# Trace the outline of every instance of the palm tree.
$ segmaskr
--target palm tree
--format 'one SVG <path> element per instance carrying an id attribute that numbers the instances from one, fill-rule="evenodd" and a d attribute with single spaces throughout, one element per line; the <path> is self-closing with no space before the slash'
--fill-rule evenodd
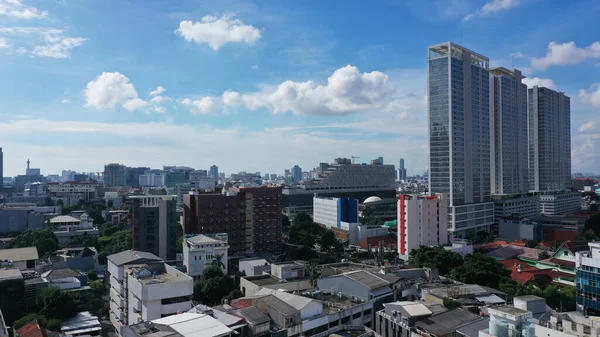
<path id="1" fill-rule="evenodd" d="M 222 263 L 223 255 L 224 254 L 216 254 L 211 262 L 211 266 L 215 266 L 221 268 L 221 269 L 225 269 L 225 266 L 223 262 Z"/>
<path id="2" fill-rule="evenodd" d="M 310 261 L 308 268 L 311 286 L 316 287 L 318 279 L 320 278 L 321 274 L 321 272 L 319 268 L 318 261 L 317 259 L 314 259 Z"/>

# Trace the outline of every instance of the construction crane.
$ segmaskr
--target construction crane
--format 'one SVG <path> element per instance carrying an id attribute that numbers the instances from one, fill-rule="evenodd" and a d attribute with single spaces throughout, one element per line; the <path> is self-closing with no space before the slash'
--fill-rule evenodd
<path id="1" fill-rule="evenodd" d="M 359 159 L 361 157 L 351 156 L 352 160 L 352 164 L 355 164 L 355 159 Z"/>

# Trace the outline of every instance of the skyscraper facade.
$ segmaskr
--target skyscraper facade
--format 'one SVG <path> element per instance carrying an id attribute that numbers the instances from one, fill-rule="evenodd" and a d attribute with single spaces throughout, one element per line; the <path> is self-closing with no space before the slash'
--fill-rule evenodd
<path id="1" fill-rule="evenodd" d="M 177 196 L 131 196 L 132 204 L 131 210 L 133 234 L 133 249 L 139 251 L 143 251 L 151 253 L 165 260 L 175 260 L 177 247 L 176 246 L 178 223 L 178 217 L 176 211 Z"/>
<path id="2" fill-rule="evenodd" d="M 292 173 L 292 176 L 294 181 L 298 182 L 302 181 L 302 169 L 297 165 L 296 165 L 291 169 Z"/>
<path id="3" fill-rule="evenodd" d="M 404 158 L 400 158 L 399 164 L 398 175 L 398 180 L 406 180 L 407 178 L 407 173 L 406 169 L 404 165 Z"/>
<path id="4" fill-rule="evenodd" d="M 219 177 L 219 175 L 218 166 L 214 165 L 213 164 L 210 168 L 209 173 L 210 171 L 210 177 L 212 177 L 214 179 L 218 179 Z"/>
<path id="5" fill-rule="evenodd" d="M 491 193 L 499 195 L 512 194 L 520 194 L 528 192 L 529 187 L 528 174 L 528 137 L 527 86 L 522 83 L 523 76 L 519 70 L 510 70 L 503 67 L 490 69 L 490 91 L 491 97 L 490 106 L 491 176 Z"/>
<path id="6" fill-rule="evenodd" d="M 105 185 L 116 186 L 126 186 L 126 168 L 124 165 L 113 163 L 111 163 L 104 166 L 104 170 L 103 179 Z"/>
<path id="7" fill-rule="evenodd" d="M 449 42 L 428 47 L 428 109 L 429 131 L 429 194 L 441 193 L 448 197 L 449 204 L 448 215 L 449 230 L 457 237 L 469 236 L 479 230 L 488 230 L 493 223 L 493 203 L 489 202 L 490 190 L 490 173 L 489 68 L 488 58 L 453 43 Z"/>
<path id="8" fill-rule="evenodd" d="M 562 93 L 543 87 L 534 86 L 528 90 L 529 120 L 529 145 L 530 191 L 555 191 L 569 188 L 571 179 L 571 146 L 570 123 L 570 98 Z"/>

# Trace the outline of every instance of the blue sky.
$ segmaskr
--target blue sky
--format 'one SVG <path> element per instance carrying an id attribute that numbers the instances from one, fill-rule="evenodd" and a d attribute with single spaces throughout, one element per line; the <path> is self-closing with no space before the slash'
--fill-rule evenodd
<path id="1" fill-rule="evenodd" d="M 101 171 L 105 163 L 117 162 L 133 166 L 185 165 L 205 169 L 215 163 L 223 172 L 254 171 L 280 173 L 298 163 L 305 171 L 336 157 L 360 156 L 362 162 L 382 155 L 387 163 L 397 164 L 403 156 L 410 174 L 423 172 L 427 167 L 426 75 L 426 46 L 451 40 L 489 57 L 493 66 L 516 67 L 528 75 L 527 83 L 556 87 L 571 97 L 573 172 L 600 172 L 600 57 L 600 1 L 503 0 L 359 1 L 183 1 L 0 0 L 0 146 L 4 149 L 5 175 L 23 174 L 27 158 L 46 175 L 66 170 Z"/>

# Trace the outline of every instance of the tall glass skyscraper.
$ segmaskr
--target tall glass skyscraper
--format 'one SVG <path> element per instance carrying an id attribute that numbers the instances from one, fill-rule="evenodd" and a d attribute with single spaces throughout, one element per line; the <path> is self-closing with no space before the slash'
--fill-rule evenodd
<path id="1" fill-rule="evenodd" d="M 480 230 L 489 230 L 494 221 L 493 216 L 493 203 L 489 202 L 490 198 L 490 164 L 489 75 L 489 59 L 454 43 L 449 42 L 428 47 L 428 93 L 429 145 L 429 194 L 443 193 L 448 196 L 449 202 L 448 218 L 449 222 L 449 230 L 455 237 L 467 237 Z"/>
<path id="2" fill-rule="evenodd" d="M 534 86 L 528 90 L 529 110 L 530 184 L 530 190 L 537 191 L 551 191 L 564 190 L 570 187 L 571 177 L 571 150 L 570 119 L 570 98 L 562 93 L 543 87 Z"/>
<path id="3" fill-rule="evenodd" d="M 528 172 L 528 133 L 527 86 L 522 83 L 523 76 L 519 70 L 510 70 L 502 67 L 489 70 L 492 75 L 490 79 L 490 89 L 493 99 L 490 103 L 491 137 L 491 193 L 499 195 L 527 193 L 529 189 Z"/>

